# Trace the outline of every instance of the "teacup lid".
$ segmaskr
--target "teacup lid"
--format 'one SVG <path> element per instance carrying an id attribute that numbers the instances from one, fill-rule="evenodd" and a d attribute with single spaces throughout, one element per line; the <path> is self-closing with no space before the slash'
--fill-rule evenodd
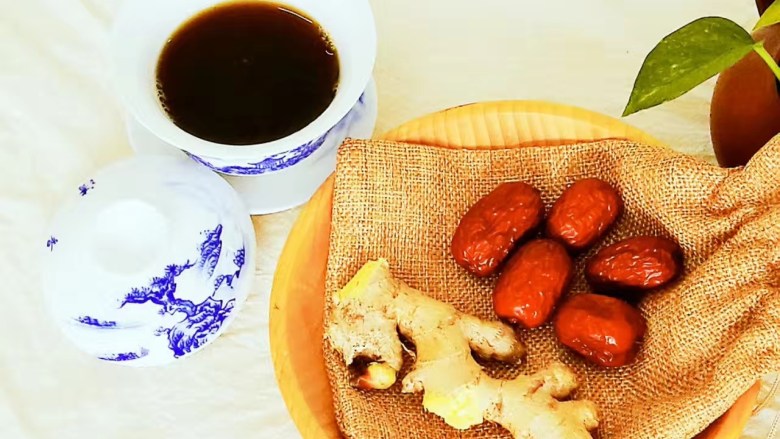
<path id="1" fill-rule="evenodd" d="M 216 338 L 228 325 L 246 298 L 253 278 L 255 236 L 250 216 L 236 193 L 221 177 L 186 158 L 158 156 L 137 156 L 111 165 L 100 171 L 78 188 L 54 218 L 44 257 L 43 284 L 48 307 L 56 323 L 79 348 L 100 359 L 135 366 L 159 365 L 194 353 Z"/>

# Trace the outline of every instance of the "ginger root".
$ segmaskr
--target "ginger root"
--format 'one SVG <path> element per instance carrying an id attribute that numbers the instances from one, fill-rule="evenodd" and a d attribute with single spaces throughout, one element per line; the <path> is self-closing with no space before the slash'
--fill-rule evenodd
<path id="1" fill-rule="evenodd" d="M 332 296 L 333 312 L 325 337 L 351 367 L 356 359 L 370 361 L 352 385 L 365 389 L 387 389 L 395 383 L 403 362 L 402 347 L 398 331 L 415 344 L 417 357 L 413 370 L 402 379 L 402 393 L 424 392 L 423 405 L 425 409 L 441 417 L 452 427 L 463 430 L 488 420 L 503 426 L 516 438 L 531 439 L 589 439 L 598 422 L 595 405 L 589 401 L 557 401 L 568 396 L 578 386 L 575 374 L 563 364 L 555 363 L 532 375 L 522 375 L 510 380 L 494 379 L 487 375 L 471 355 L 472 351 L 483 358 L 504 361 L 518 361 L 526 351 L 509 326 L 499 322 L 488 322 L 460 312 L 450 305 L 431 298 L 392 277 L 386 260 L 367 262 L 346 286 Z"/>

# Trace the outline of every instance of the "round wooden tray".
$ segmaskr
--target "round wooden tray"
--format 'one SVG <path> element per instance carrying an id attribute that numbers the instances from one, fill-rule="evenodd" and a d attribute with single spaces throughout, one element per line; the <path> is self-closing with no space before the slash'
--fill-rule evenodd
<path id="1" fill-rule="evenodd" d="M 291 232 L 279 260 L 271 292 L 270 331 L 272 357 L 278 384 L 291 416 L 305 439 L 341 438 L 332 404 L 332 396 L 324 364 L 322 339 L 323 325 L 324 290 L 329 241 L 333 186 L 332 175 L 305 206 Z M 646 143 L 661 145 L 658 141 L 639 130 L 610 117 L 578 108 L 544 102 L 522 101 L 504 101 L 464 105 L 415 119 L 381 136 L 385 139 L 452 148 L 467 148 L 482 149 L 567 144 L 610 138 L 624 138 Z M 721 418 L 700 435 L 698 439 L 733 439 L 739 437 L 754 408 L 760 387 L 758 382 Z"/>

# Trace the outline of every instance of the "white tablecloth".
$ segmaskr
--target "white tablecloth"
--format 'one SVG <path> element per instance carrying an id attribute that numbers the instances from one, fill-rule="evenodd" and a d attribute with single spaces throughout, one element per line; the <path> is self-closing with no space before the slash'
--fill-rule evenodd
<path id="1" fill-rule="evenodd" d="M 38 261 L 47 239 L 47 223 L 61 200 L 97 168 L 131 152 L 126 141 L 122 111 L 112 93 L 107 62 L 107 34 L 120 0 L 3 0 L 0 21 L 0 272 L 0 438 L 206 438 L 283 438 L 299 436 L 276 389 L 268 343 L 268 297 L 276 260 L 297 210 L 255 219 L 259 247 L 255 287 L 236 321 L 219 340 L 199 354 L 168 367 L 152 369 L 125 368 L 88 358 L 69 344 L 51 324 L 42 305 Z M 496 99 L 545 99 L 573 104 L 616 115 L 621 112 L 641 60 L 660 37 L 697 16 L 725 15 L 749 26 L 756 17 L 751 0 L 572 0 L 544 2 L 536 0 L 373 0 L 380 42 L 376 73 L 380 104 L 378 132 L 419 115 L 466 102 Z M 631 117 L 630 121 L 680 150 L 711 158 L 708 131 L 708 104 L 711 82 L 674 103 Z M 746 438 L 765 438 L 780 406 L 776 401 L 754 418 Z"/>

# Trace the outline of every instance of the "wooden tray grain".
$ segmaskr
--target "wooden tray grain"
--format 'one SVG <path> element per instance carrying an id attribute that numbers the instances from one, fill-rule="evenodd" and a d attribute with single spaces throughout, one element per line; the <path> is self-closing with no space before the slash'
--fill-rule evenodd
<path id="1" fill-rule="evenodd" d="M 326 181 L 303 209 L 288 238 L 278 264 L 271 293 L 270 330 L 272 356 L 278 384 L 292 419 L 305 439 L 341 438 L 334 416 L 331 393 L 323 360 L 323 322 L 324 290 L 331 216 L 333 177 Z M 567 144 L 610 138 L 623 138 L 660 146 L 658 141 L 639 130 L 611 117 L 578 108 L 545 102 L 527 101 L 502 101 L 470 104 L 441 111 L 408 122 L 380 136 L 385 139 L 444 147 L 482 149 Z M 760 387 L 759 383 L 747 391 L 726 414 L 696 439 L 735 439 L 739 437 L 754 408 Z"/>

